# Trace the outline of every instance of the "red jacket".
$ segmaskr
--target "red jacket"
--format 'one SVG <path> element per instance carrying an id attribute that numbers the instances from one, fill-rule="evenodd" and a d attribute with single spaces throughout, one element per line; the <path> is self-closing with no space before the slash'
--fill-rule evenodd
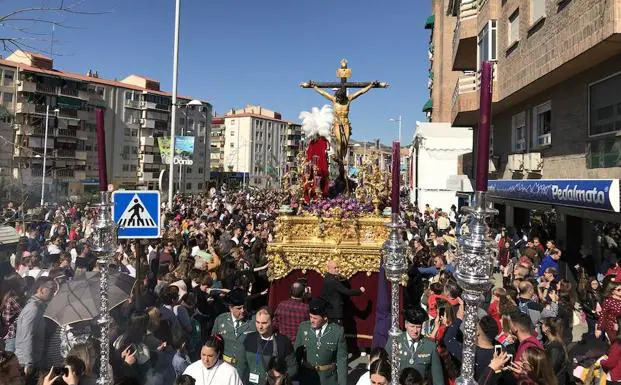
<path id="1" fill-rule="evenodd" d="M 611 380 L 614 382 L 621 381 L 621 343 L 615 341 L 610 347 L 608 353 L 608 359 L 600 361 L 602 367 L 606 372 L 610 374 Z"/>
<path id="2" fill-rule="evenodd" d="M 503 331 L 502 330 L 502 326 L 501 319 L 502 321 L 502 316 L 499 309 L 499 303 L 498 301 L 494 301 L 490 303 L 490 304 L 487 311 L 489 316 L 491 316 L 496 322 L 497 323 L 499 332 Z"/>
<path id="3" fill-rule="evenodd" d="M 514 359 L 516 361 L 520 361 L 523 353 L 528 347 L 533 347 L 538 348 L 544 351 L 544 347 L 542 343 L 534 336 L 530 336 L 525 340 L 520 343 L 516 352 Z"/>

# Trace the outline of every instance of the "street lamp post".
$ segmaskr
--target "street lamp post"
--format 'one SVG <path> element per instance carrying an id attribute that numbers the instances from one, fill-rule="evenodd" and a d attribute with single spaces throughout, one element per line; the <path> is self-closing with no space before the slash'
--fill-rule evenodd
<path id="1" fill-rule="evenodd" d="M 196 99 L 194 99 L 184 105 L 179 105 L 179 108 L 184 108 L 184 121 L 185 119 L 182 135 L 185 135 L 187 130 L 188 116 L 188 107 L 202 106 L 203 104 L 202 102 Z M 182 169 L 183 165 L 179 163 L 179 175 L 178 179 L 179 187 L 179 191 L 185 192 L 185 185 L 185 174 L 182 173 Z M 174 150 L 175 149 L 171 148 L 171 156 L 174 156 Z M 182 177 L 183 174 L 183 179 Z"/>
<path id="2" fill-rule="evenodd" d="M 398 118 L 390 118 L 389 121 L 392 122 L 398 122 L 398 139 L 401 144 L 402 130 L 402 116 L 400 115 L 399 114 Z"/>
<path id="3" fill-rule="evenodd" d="M 171 124 L 170 141 L 169 187 L 168 208 L 172 211 L 172 207 L 174 188 L 174 159 L 175 137 L 176 119 L 177 97 L 178 65 L 179 43 L 180 8 L 180 0 L 176 0 L 175 11 L 174 41 L 173 56 L 173 73 L 172 96 Z"/>
<path id="4" fill-rule="evenodd" d="M 42 181 L 41 192 L 41 198 L 40 205 L 42 206 L 44 205 L 45 185 L 46 167 L 47 149 L 47 145 L 49 125 L 49 111 L 50 107 L 49 104 L 46 107 L 46 118 L 45 125 L 44 142 L 43 165 Z M 59 109 L 54 109 L 54 113 L 59 113 Z"/>

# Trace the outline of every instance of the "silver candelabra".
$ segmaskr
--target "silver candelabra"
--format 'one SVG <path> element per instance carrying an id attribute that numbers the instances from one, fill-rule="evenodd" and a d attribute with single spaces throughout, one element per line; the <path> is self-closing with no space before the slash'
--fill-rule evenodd
<path id="1" fill-rule="evenodd" d="M 391 229 L 388 240 L 384 244 L 382 248 L 382 254 L 386 277 L 391 283 L 391 328 L 389 332 L 392 341 L 391 348 L 391 368 L 392 384 L 398 384 L 400 360 L 397 341 L 401 331 L 399 327 L 400 287 L 401 279 L 407 268 L 406 257 L 408 246 L 406 242 L 402 239 L 401 230 L 405 226 L 400 222 L 398 214 L 393 213 L 391 222 L 386 225 Z"/>
<path id="2" fill-rule="evenodd" d="M 110 369 L 109 350 L 110 343 L 109 338 L 109 332 L 110 322 L 108 289 L 109 283 L 109 264 L 116 251 L 117 245 L 117 227 L 112 218 L 108 192 L 104 191 L 100 191 L 101 202 L 97 205 L 99 209 L 98 216 L 92 227 L 92 232 L 88 241 L 93 253 L 95 254 L 100 272 L 100 294 L 101 302 L 99 311 L 100 315 L 98 321 L 100 328 L 100 373 L 97 382 L 100 385 L 109 385 L 113 383 L 112 373 Z"/>
<path id="3" fill-rule="evenodd" d="M 493 262 L 497 245 L 487 235 L 486 218 L 497 215 L 498 211 L 487 206 L 486 197 L 486 192 L 478 191 L 475 194 L 473 207 L 463 207 L 462 212 L 470 215 L 467 234 L 460 235 L 456 273 L 457 282 L 463 290 L 462 298 L 465 304 L 463 354 L 461 374 L 457 381 L 458 385 L 476 385 L 477 381 L 474 377 L 476 344 L 477 340 L 478 309 L 484 294 L 492 288 Z"/>

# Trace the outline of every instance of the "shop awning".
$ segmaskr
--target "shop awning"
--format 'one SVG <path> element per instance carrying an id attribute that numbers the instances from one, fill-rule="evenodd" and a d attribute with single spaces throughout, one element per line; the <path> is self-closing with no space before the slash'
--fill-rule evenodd
<path id="1" fill-rule="evenodd" d="M 433 104 L 431 99 L 428 99 L 428 100 L 423 107 L 422 111 L 425 112 L 431 111 L 433 108 Z"/>
<path id="2" fill-rule="evenodd" d="M 430 15 L 426 20 L 425 25 L 425 29 L 433 29 L 435 21 L 435 15 Z"/>

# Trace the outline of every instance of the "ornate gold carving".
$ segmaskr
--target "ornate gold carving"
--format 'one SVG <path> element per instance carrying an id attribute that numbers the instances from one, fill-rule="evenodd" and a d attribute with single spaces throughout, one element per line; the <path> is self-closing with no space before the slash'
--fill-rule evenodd
<path id="1" fill-rule="evenodd" d="M 268 276 L 271 281 L 286 277 L 292 270 L 315 271 L 323 275 L 326 270 L 326 265 L 329 260 L 334 260 L 339 263 L 340 271 L 345 278 L 349 278 L 358 272 L 365 272 L 370 273 L 379 271 L 381 247 L 384 241 L 388 237 L 387 218 L 371 216 L 356 218 L 323 218 L 311 215 L 293 216 L 282 215 L 277 219 L 275 241 L 268 245 L 268 257 L 269 263 Z"/>

